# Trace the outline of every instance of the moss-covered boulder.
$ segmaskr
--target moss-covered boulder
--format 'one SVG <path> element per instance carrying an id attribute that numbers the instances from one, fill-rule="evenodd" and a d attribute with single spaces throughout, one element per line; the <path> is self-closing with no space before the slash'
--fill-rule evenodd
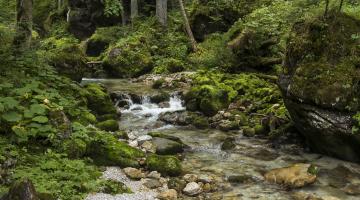
<path id="1" fill-rule="evenodd" d="M 103 121 L 96 124 L 96 128 L 97 127 L 102 130 L 109 131 L 116 131 L 120 128 L 119 127 L 118 121 L 110 119 L 110 120 Z"/>
<path id="2" fill-rule="evenodd" d="M 79 44 L 79 41 L 74 38 L 70 37 L 63 37 L 59 39 L 55 37 L 51 37 L 41 42 L 41 48 L 42 52 L 46 55 L 45 57 L 50 65 L 54 66 L 57 71 L 62 75 L 66 76 L 76 81 L 80 82 L 81 80 L 86 74 L 90 73 L 86 63 L 87 61 L 84 53 L 83 53 Z"/>
<path id="3" fill-rule="evenodd" d="M 107 114 L 111 114 L 116 115 L 116 110 L 105 87 L 95 83 L 91 83 L 84 86 L 85 90 L 85 94 L 84 95 L 87 99 L 88 106 L 90 110 L 94 112 L 97 116 L 99 116 Z"/>
<path id="4" fill-rule="evenodd" d="M 125 143 L 120 141 L 110 134 L 105 132 L 98 132 L 93 134 L 94 139 L 88 146 L 86 155 L 92 158 L 96 164 L 100 165 L 109 166 L 113 165 L 123 167 L 139 167 L 138 159 L 139 159 L 145 156 L 143 152 L 135 148 L 131 147 Z"/>
<path id="5" fill-rule="evenodd" d="M 352 131 L 356 125 L 353 118 L 360 108 L 360 39 L 356 36 L 360 31 L 360 20 L 354 18 L 342 13 L 335 12 L 330 14 L 325 18 L 322 16 L 318 18 L 306 21 L 296 23 L 293 27 L 287 46 L 285 65 L 286 72 L 280 77 L 279 84 L 285 98 L 286 105 L 298 129 L 306 138 L 313 150 L 347 160 L 360 162 L 360 135 Z"/>
<path id="6" fill-rule="evenodd" d="M 219 110 L 226 108 L 230 104 L 230 100 L 227 91 L 223 90 L 212 85 L 199 85 L 201 86 L 193 87 L 185 96 L 186 106 L 188 110 L 192 111 L 196 111 L 199 110 L 208 116 L 212 116 L 216 114 Z"/>
<path id="7" fill-rule="evenodd" d="M 86 45 L 86 55 L 93 57 L 96 57 L 101 55 L 108 47 L 110 43 L 114 42 L 123 36 L 122 27 L 118 26 L 112 26 L 110 27 L 97 28 L 94 34 L 87 40 Z"/>
<path id="8" fill-rule="evenodd" d="M 109 49 L 105 58 L 104 59 L 104 69 L 111 77 L 122 78 L 136 77 L 144 74 L 150 72 L 153 68 L 153 58 L 152 58 L 150 45 L 147 37 L 139 35 L 122 39 L 114 46 Z"/>
<path id="9" fill-rule="evenodd" d="M 1 198 L 3 200 L 40 200 L 39 196 L 37 193 L 33 184 L 30 180 L 24 179 L 26 180 L 15 182 L 11 187 L 8 193 L 8 194 Z"/>
<path id="10" fill-rule="evenodd" d="M 146 161 L 146 165 L 149 170 L 157 171 L 164 175 L 175 176 L 177 176 L 181 174 L 182 170 L 181 164 L 179 160 L 176 157 L 172 156 L 165 156 L 151 155 L 147 157 Z"/>

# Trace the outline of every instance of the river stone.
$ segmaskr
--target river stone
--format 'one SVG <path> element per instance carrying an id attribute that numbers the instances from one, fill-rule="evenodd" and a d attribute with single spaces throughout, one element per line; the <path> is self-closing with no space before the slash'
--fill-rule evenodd
<path id="1" fill-rule="evenodd" d="M 187 174 L 183 176 L 183 178 L 186 182 L 190 183 L 188 182 L 197 182 L 198 178 L 199 177 L 195 174 Z"/>
<path id="2" fill-rule="evenodd" d="M 159 179 L 161 178 L 161 174 L 159 172 L 155 171 L 151 171 L 147 176 L 148 178 Z"/>
<path id="3" fill-rule="evenodd" d="M 226 138 L 224 142 L 223 142 L 221 146 L 221 150 L 231 150 L 235 148 L 236 147 L 235 140 L 234 138 L 230 137 L 228 138 Z"/>
<path id="4" fill-rule="evenodd" d="M 126 175 L 130 178 L 133 179 L 138 180 L 142 178 L 145 178 L 145 174 L 142 172 L 141 171 L 141 170 L 135 168 L 127 167 L 129 168 L 124 168 L 123 170 Z"/>
<path id="5" fill-rule="evenodd" d="M 158 188 L 162 186 L 162 184 L 159 180 L 155 179 L 146 178 L 146 179 L 141 180 L 143 181 L 143 185 L 150 189 L 153 189 Z"/>
<path id="6" fill-rule="evenodd" d="M 11 187 L 9 191 L 1 200 L 40 200 L 40 199 L 37 193 L 33 184 L 30 180 L 26 179 L 25 180 L 14 183 Z"/>
<path id="7" fill-rule="evenodd" d="M 160 155 L 172 155 L 174 154 L 183 152 L 183 145 L 180 143 L 164 138 L 159 138 L 155 137 L 152 142 L 156 147 L 156 153 Z"/>
<path id="8" fill-rule="evenodd" d="M 177 191 L 173 189 L 168 189 L 170 190 L 166 190 L 160 193 L 157 197 L 158 199 L 163 200 L 177 200 Z"/>
<path id="9" fill-rule="evenodd" d="M 156 147 L 153 143 L 149 141 L 146 141 L 140 146 L 148 152 L 155 153 L 156 151 Z"/>
<path id="10" fill-rule="evenodd" d="M 286 185 L 287 186 L 293 188 L 298 188 L 314 183 L 316 180 L 317 176 L 313 174 L 309 173 L 309 169 L 311 169 L 312 165 L 308 164 L 299 163 L 288 167 L 282 168 L 274 169 L 268 172 L 264 175 L 265 179 L 269 182 Z"/>
<path id="11" fill-rule="evenodd" d="M 350 195 L 359 196 L 360 194 L 360 185 L 359 183 L 357 184 L 348 184 L 345 188 L 341 189 L 347 194 Z"/>
<path id="12" fill-rule="evenodd" d="M 184 193 L 189 196 L 195 196 L 201 193 L 202 191 L 202 189 L 199 184 L 195 182 L 191 182 L 190 184 L 189 182 L 183 190 Z"/>
<path id="13" fill-rule="evenodd" d="M 214 178 L 213 177 L 208 175 L 203 174 L 199 176 L 198 181 L 202 182 L 203 183 L 213 183 L 214 182 Z"/>
<path id="14" fill-rule="evenodd" d="M 152 138 L 150 135 L 143 135 L 139 137 L 138 136 L 137 140 L 140 145 L 142 145 L 145 141 L 149 141 L 153 139 Z"/>
<path id="15" fill-rule="evenodd" d="M 177 177 L 173 177 L 175 178 L 170 178 L 168 182 L 168 186 L 170 189 L 174 189 L 179 192 L 180 192 L 185 188 L 187 183 L 185 183 L 187 182 Z"/>

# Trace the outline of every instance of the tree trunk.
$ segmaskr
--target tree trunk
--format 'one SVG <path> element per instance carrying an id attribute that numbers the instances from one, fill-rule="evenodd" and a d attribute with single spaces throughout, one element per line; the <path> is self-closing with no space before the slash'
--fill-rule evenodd
<path id="1" fill-rule="evenodd" d="M 182 15 L 183 15 L 185 27 L 192 46 L 193 51 L 196 52 L 197 50 L 197 43 L 193 35 L 193 33 L 190 26 L 188 18 L 186 12 L 183 2 L 183 0 L 178 0 L 179 2 L 180 7 Z"/>
<path id="2" fill-rule="evenodd" d="M 329 8 L 329 4 L 330 0 L 326 0 L 326 4 L 324 17 L 325 16 L 326 18 L 328 13 Z"/>
<path id="3" fill-rule="evenodd" d="M 29 48 L 30 48 L 31 43 L 32 31 L 32 18 L 33 0 L 17 0 L 17 17 L 16 34 L 14 40 L 14 45 L 16 49 L 21 50 L 25 50 Z"/>
<path id="4" fill-rule="evenodd" d="M 344 0 L 341 0 L 339 8 L 339 12 L 341 12 L 344 2 Z"/>
<path id="5" fill-rule="evenodd" d="M 156 0 L 156 15 L 158 19 L 158 20 L 163 27 L 167 27 L 167 0 Z"/>
<path id="6" fill-rule="evenodd" d="M 131 17 L 130 15 L 132 14 L 132 4 L 133 0 L 131 0 L 131 3 L 130 0 L 122 0 L 122 4 L 123 8 L 121 15 L 122 19 L 122 25 L 126 25 L 129 21 L 129 17 Z M 129 5 L 130 3 L 131 5 Z"/>
<path id="7" fill-rule="evenodd" d="M 131 0 L 131 18 L 132 22 L 137 16 L 138 18 L 138 0 Z"/>
<path id="8" fill-rule="evenodd" d="M 64 3 L 64 0 L 58 0 L 58 11 L 61 11 L 62 7 Z"/>

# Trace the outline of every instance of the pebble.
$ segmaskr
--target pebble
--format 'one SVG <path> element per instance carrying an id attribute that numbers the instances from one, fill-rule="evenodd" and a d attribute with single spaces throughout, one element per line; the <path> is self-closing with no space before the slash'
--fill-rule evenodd
<path id="1" fill-rule="evenodd" d="M 158 188 L 162 186 L 162 184 L 159 180 L 155 179 L 145 178 L 147 179 L 142 179 L 143 185 L 147 187 L 148 188 L 153 189 Z"/>
<path id="2" fill-rule="evenodd" d="M 149 178 L 160 179 L 161 178 L 161 174 L 160 173 L 156 171 L 154 171 L 150 172 L 147 176 Z"/>
<path id="3" fill-rule="evenodd" d="M 169 189 L 169 190 L 164 191 L 159 194 L 158 197 L 161 200 L 177 200 L 177 191 L 173 189 Z"/>
<path id="4" fill-rule="evenodd" d="M 199 176 L 198 181 L 205 183 L 210 183 L 214 182 L 214 178 L 208 175 L 205 175 L 203 174 Z"/>
<path id="5" fill-rule="evenodd" d="M 189 196 L 195 196 L 201 193 L 202 191 L 202 189 L 199 184 L 195 182 L 191 182 L 190 184 L 189 182 L 183 190 L 184 193 Z"/>
<path id="6" fill-rule="evenodd" d="M 145 174 L 142 172 L 141 171 L 141 170 L 135 168 L 127 167 L 129 168 L 124 168 L 123 170 L 124 172 L 129 178 L 134 179 L 138 179 L 145 178 Z"/>
<path id="7" fill-rule="evenodd" d="M 140 145 L 144 143 L 145 141 L 149 141 L 153 139 L 152 138 L 150 135 L 143 135 L 139 137 L 138 136 L 137 140 Z"/>
<path id="8" fill-rule="evenodd" d="M 196 182 L 198 180 L 198 176 L 195 174 L 187 174 L 183 176 L 183 178 L 185 181 L 189 183 L 190 182 Z"/>

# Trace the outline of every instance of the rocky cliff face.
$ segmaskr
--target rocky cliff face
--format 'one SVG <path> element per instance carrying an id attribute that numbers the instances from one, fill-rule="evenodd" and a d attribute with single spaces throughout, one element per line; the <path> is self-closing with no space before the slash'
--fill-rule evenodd
<path id="1" fill-rule="evenodd" d="M 288 42 L 285 63 L 285 73 L 280 77 L 279 85 L 283 93 L 286 105 L 298 129 L 306 138 L 311 148 L 315 151 L 347 160 L 360 162 L 360 134 L 354 132 L 353 127 L 355 123 L 353 118 L 360 109 L 360 39 L 354 36 L 360 32 L 360 21 L 344 14 L 332 13 L 325 20 L 323 17 L 313 20 L 300 22 L 294 25 Z"/>

